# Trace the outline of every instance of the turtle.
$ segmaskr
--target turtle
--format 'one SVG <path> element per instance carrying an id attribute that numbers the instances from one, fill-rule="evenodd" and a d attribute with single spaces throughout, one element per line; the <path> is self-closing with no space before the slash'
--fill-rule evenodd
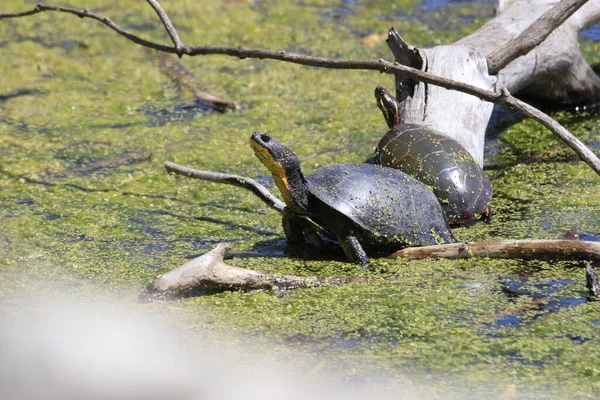
<path id="1" fill-rule="evenodd" d="M 431 188 L 440 202 L 450 227 L 472 224 L 479 219 L 489 220 L 491 213 L 488 205 L 492 197 L 492 186 L 487 174 L 460 143 L 447 135 L 418 124 L 403 122 L 398 101 L 384 88 L 379 86 L 374 90 L 377 103 L 390 129 L 381 139 L 376 147 L 374 157 L 366 162 L 398 169 L 416 178 Z"/>
<path id="2" fill-rule="evenodd" d="M 252 134 L 250 141 L 254 153 L 270 172 L 286 204 L 282 220 L 283 230 L 289 242 L 296 243 L 304 242 L 305 235 L 312 241 L 309 235 L 315 231 L 305 222 L 307 218 L 327 235 L 338 242 L 349 261 L 365 267 L 370 263 L 367 253 L 387 253 L 407 247 L 452 243 L 456 242 L 446 221 L 440 204 L 432 191 L 416 179 L 398 170 L 377 165 L 362 163 L 345 163 L 326 166 L 305 177 L 301 170 L 300 161 L 291 149 L 276 141 L 270 134 L 257 131 Z"/>

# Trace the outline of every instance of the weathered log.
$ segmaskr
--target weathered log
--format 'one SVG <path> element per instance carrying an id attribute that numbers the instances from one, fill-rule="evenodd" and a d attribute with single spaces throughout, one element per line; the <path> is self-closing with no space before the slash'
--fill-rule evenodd
<path id="1" fill-rule="evenodd" d="M 547 39 L 527 53 L 502 68 L 497 74 L 498 79 L 496 88 L 500 89 L 506 87 L 511 93 L 541 101 L 556 103 L 580 104 L 600 102 L 600 80 L 581 55 L 577 36 L 579 31 L 600 20 L 600 0 L 590 0 L 549 35 Z M 455 45 L 470 49 L 491 57 L 519 34 L 541 17 L 546 12 L 559 2 L 555 0 L 538 0 L 534 1 L 512 0 L 499 1 L 497 16 L 474 33 L 458 41 Z"/>
<path id="2" fill-rule="evenodd" d="M 590 0 L 584 5 L 582 0 L 562 0 L 561 9 L 573 11 L 575 6 L 581 7 L 556 29 L 554 25 L 561 22 L 561 18 L 551 20 L 542 18 L 558 2 L 551 0 L 538 0 L 532 1 L 509 0 L 499 1 L 497 17 L 472 34 L 449 46 L 440 46 L 429 49 L 416 49 L 406 44 L 395 31 L 390 31 L 388 44 L 398 63 L 430 73 L 490 90 L 508 89 L 511 93 L 541 101 L 574 104 L 600 102 L 600 80 L 583 58 L 579 50 L 577 35 L 580 30 L 600 19 L 600 0 Z M 396 73 L 397 98 L 401 101 L 401 110 L 406 122 L 418 123 L 447 134 L 463 144 L 478 163 L 483 164 L 484 138 L 492 109 L 490 105 L 462 93 L 452 92 L 421 82 L 416 85 L 414 79 Z M 495 74 L 498 67 L 527 49 L 550 30 L 554 31 L 535 48 L 526 54 L 515 59 Z M 494 76 L 488 72 L 488 63 L 492 64 Z M 510 48 L 512 43 L 517 43 L 518 49 Z M 526 30 L 536 21 L 535 29 Z M 521 33 L 525 34 L 512 42 Z"/>
<path id="3" fill-rule="evenodd" d="M 414 80 L 403 75 L 396 74 L 396 86 L 397 98 L 400 102 L 400 111 L 406 123 L 420 124 L 444 133 L 460 142 L 479 164 L 483 165 L 484 138 L 487 125 L 493 109 L 493 104 L 472 96 Z M 392 28 L 387 41 L 390 48 L 399 63 L 409 61 L 412 67 L 435 75 L 470 84 L 490 91 L 494 90 L 495 78 L 488 75 L 486 58 L 482 54 L 456 46 L 439 46 L 432 49 L 418 50 L 406 45 L 398 33 Z"/>

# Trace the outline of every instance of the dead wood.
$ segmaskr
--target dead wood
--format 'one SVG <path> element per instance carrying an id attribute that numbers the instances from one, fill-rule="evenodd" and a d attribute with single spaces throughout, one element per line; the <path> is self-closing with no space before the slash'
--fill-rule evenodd
<path id="1" fill-rule="evenodd" d="M 218 183 L 231 185 L 249 190 L 270 207 L 283 215 L 285 204 L 262 185 L 250 178 L 229 174 L 214 172 L 196 170 L 167 161 L 165 163 L 165 169 L 169 172 L 196 179 Z"/>
<path id="2" fill-rule="evenodd" d="M 600 300 L 600 284 L 596 270 L 592 265 L 592 263 L 585 261 L 586 275 L 586 286 L 588 289 L 588 301 L 596 301 Z"/>
<path id="3" fill-rule="evenodd" d="M 224 262 L 224 258 L 231 248 L 229 244 L 221 243 L 214 249 L 168 272 L 157 277 L 139 296 L 140 302 L 168 300 L 180 298 L 193 291 L 200 291 L 208 293 L 236 290 L 246 291 L 265 290 L 273 290 L 284 291 L 301 288 L 314 287 L 321 285 L 336 285 L 354 282 L 362 282 L 375 279 L 371 277 L 358 276 L 354 277 L 341 277 L 323 278 L 305 277 L 294 275 L 275 276 L 247 269 L 230 266 Z"/>
<path id="4" fill-rule="evenodd" d="M 600 260 L 600 243 L 588 241 L 558 240 L 504 240 L 500 241 L 467 242 L 450 244 L 407 248 L 393 253 L 389 257 L 394 258 L 421 259 L 427 258 L 466 259 L 476 257 L 537 260 Z"/>
<path id="5" fill-rule="evenodd" d="M 518 35 L 510 40 L 494 51 L 486 56 L 488 67 L 488 74 L 495 75 L 508 64 L 519 57 L 528 53 L 541 43 L 554 31 L 585 4 L 590 0 L 564 0 L 557 4 L 541 16 Z"/>

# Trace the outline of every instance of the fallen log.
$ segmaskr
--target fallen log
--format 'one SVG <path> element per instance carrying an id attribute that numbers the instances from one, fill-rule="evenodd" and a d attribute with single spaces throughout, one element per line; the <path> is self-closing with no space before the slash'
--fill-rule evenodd
<path id="1" fill-rule="evenodd" d="M 449 46 L 439 46 L 429 49 L 418 49 L 406 43 L 395 30 L 391 30 L 388 39 L 388 45 L 399 64 L 438 76 L 469 84 L 486 90 L 499 92 L 504 89 L 515 95 L 542 102 L 573 104 L 600 103 L 600 79 L 582 57 L 576 35 L 581 30 L 600 19 L 600 0 L 537 0 L 531 1 L 507 0 L 498 2 L 496 17 L 472 34 Z M 479 164 L 483 165 L 484 140 L 492 109 L 491 104 L 455 91 L 448 91 L 408 75 L 396 73 L 396 90 L 405 122 L 421 124 L 444 133 L 463 144 Z"/>

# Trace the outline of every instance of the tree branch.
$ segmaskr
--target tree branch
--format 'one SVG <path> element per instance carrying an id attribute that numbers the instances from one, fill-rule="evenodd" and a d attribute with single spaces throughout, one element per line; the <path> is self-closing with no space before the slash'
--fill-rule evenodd
<path id="1" fill-rule="evenodd" d="M 213 182 L 231 185 L 249 190 L 270 207 L 282 215 L 285 207 L 284 203 L 276 197 L 265 187 L 252 179 L 236 175 L 230 174 L 196 170 L 167 161 L 165 163 L 165 169 L 169 172 L 188 177 Z"/>
<path id="2" fill-rule="evenodd" d="M 407 75 L 425 83 L 436 85 L 448 89 L 455 90 L 475 96 L 486 101 L 501 105 L 512 110 L 520 111 L 539 122 L 557 135 L 578 154 L 581 159 L 589 165 L 600 176 L 600 159 L 580 141 L 563 127 L 543 112 L 513 97 L 506 91 L 502 93 L 496 93 L 482 89 L 472 85 L 436 76 L 429 73 L 384 60 L 373 61 L 369 60 L 347 60 L 308 56 L 280 51 L 276 51 L 223 46 L 184 46 L 180 52 L 192 56 L 214 54 L 228 55 L 242 59 L 247 58 L 271 59 L 310 66 L 344 69 L 374 70 L 384 73 Z M 53 11 L 70 13 L 82 17 L 92 18 L 104 24 L 135 43 L 169 53 L 179 54 L 179 50 L 175 47 L 160 45 L 140 38 L 124 30 L 109 19 L 90 12 L 86 9 L 78 10 L 65 7 L 56 7 L 37 5 L 34 11 L 0 15 L 0 19 L 19 17 L 35 14 L 42 11 Z"/>
<path id="3" fill-rule="evenodd" d="M 396 258 L 418 259 L 429 258 L 463 259 L 477 257 L 482 257 L 512 259 L 541 259 L 564 260 L 600 260 L 600 243 L 588 241 L 564 240 L 504 240 L 497 241 L 468 242 L 440 245 L 407 248 L 394 253 L 389 257 Z"/>
<path id="4" fill-rule="evenodd" d="M 585 4 L 590 0 L 563 0 L 545 13 L 537 20 L 524 30 L 517 36 L 507 42 L 501 47 L 487 56 L 488 72 L 491 75 L 495 75 L 508 64 L 519 57 L 526 54 L 545 40 L 552 32 Z"/>
<path id="5" fill-rule="evenodd" d="M 176 51 L 178 56 L 181 57 L 182 55 L 182 50 L 184 46 L 178 35 L 178 34 L 175 28 L 167 14 L 164 10 L 156 0 L 147 0 L 147 1 L 155 11 L 158 15 L 171 39 L 175 46 Z"/>
<path id="6" fill-rule="evenodd" d="M 3 19 L 14 18 L 37 14 L 41 12 L 49 11 L 54 12 L 62 12 L 75 15 L 81 18 L 90 18 L 99 21 L 121 35 L 137 44 L 165 52 L 177 54 L 177 49 L 173 47 L 161 45 L 156 43 L 145 40 L 125 30 L 108 18 L 91 12 L 86 8 L 79 10 L 67 7 L 46 6 L 42 4 L 38 4 L 33 10 L 19 13 L 14 13 L 0 14 L 0 20 Z"/>

